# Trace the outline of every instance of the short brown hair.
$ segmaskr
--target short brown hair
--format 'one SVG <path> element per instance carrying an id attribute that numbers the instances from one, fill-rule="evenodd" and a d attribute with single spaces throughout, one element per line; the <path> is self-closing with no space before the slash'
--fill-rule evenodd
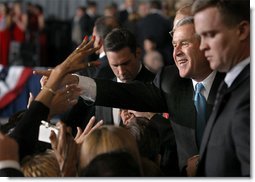
<path id="1" fill-rule="evenodd" d="M 244 20 L 250 22 L 250 1 L 248 0 L 196 0 L 193 4 L 192 9 L 192 13 L 195 14 L 209 7 L 214 7 L 218 8 L 223 18 L 224 23 L 229 26 L 232 26 L 237 24 Z"/>

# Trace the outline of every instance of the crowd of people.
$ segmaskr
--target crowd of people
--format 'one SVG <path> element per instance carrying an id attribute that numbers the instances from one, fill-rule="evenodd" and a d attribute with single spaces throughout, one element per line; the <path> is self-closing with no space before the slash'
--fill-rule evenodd
<path id="1" fill-rule="evenodd" d="M 122 26 L 135 33 L 142 48 L 144 39 L 151 36 L 156 42 L 157 46 L 156 49 L 161 53 L 164 65 L 173 64 L 170 53 L 173 47 L 169 43 L 171 40 L 167 33 L 171 30 L 173 15 L 175 6 L 171 3 L 167 1 L 161 2 L 154 1 L 154 3 L 145 2 L 141 2 L 134 0 L 126 0 L 120 5 L 114 3 L 106 4 L 103 8 L 103 12 L 99 12 L 98 5 L 96 1 L 87 1 L 86 5 L 77 7 L 72 18 L 63 20 L 49 16 L 45 18 L 44 13 L 44 7 L 38 3 L 23 2 L 17 1 L 8 2 L 8 1 L 0 3 L 0 51 L 0 64 L 7 66 L 17 65 L 30 66 L 43 66 L 47 67 L 52 66 L 56 66 L 59 62 L 56 56 L 51 56 L 51 48 L 58 50 L 61 43 L 57 39 L 65 37 L 65 41 L 64 45 L 68 48 L 62 50 L 62 56 L 68 55 L 75 47 L 81 43 L 82 39 L 85 35 L 91 36 L 96 19 L 101 16 L 109 16 L 116 17 Z M 65 29 L 65 34 L 58 35 L 57 31 L 51 30 L 58 27 L 60 29 Z M 150 25 L 155 22 L 159 23 L 157 27 Z M 58 26 L 53 26 L 52 23 L 59 21 Z M 92 55 L 88 59 L 96 59 L 97 57 Z M 192 0 L 181 0 L 184 3 Z M 54 54 L 59 54 L 56 50 Z M 162 62 L 161 60 L 156 62 Z"/>
<path id="2" fill-rule="evenodd" d="M 42 62 L 46 59 L 44 56 L 46 49 L 46 44 L 45 23 L 43 11 L 43 7 L 38 4 L 27 3 L 27 11 L 25 12 L 23 11 L 22 2 L 15 2 L 10 4 L 4 3 L 0 3 L 0 60 L 0 64 L 7 66 L 15 65 L 34 66 L 40 66 L 40 59 Z M 33 58 L 32 59 L 33 55 L 37 56 L 39 58 Z"/>
<path id="3" fill-rule="evenodd" d="M 72 53 L 61 63 L 49 70 L 34 70 L 35 74 L 42 75 L 41 84 L 42 88 L 38 95 L 28 103 L 28 108 L 10 117 L 9 122 L 1 127 L 0 138 L 0 176 L 17 177 L 62 177 L 207 177 L 251 177 L 250 158 L 250 36 L 250 2 L 246 0 L 196 0 L 192 3 L 181 6 L 176 12 L 168 33 L 173 47 L 171 54 L 175 65 L 162 64 L 165 55 L 161 51 L 165 49 L 163 42 L 167 39 L 160 39 L 166 29 L 160 29 L 165 26 L 162 18 L 162 27 L 160 28 L 159 1 L 151 1 L 151 13 L 145 16 L 137 25 L 138 31 L 143 27 L 144 38 L 146 46 L 141 48 L 139 32 L 135 32 L 125 26 L 114 16 L 105 16 L 97 17 L 91 29 L 91 36 L 81 35 L 82 40 L 75 45 Z M 39 141 L 42 124 L 44 120 L 44 126 L 50 130 L 49 143 Z M 150 54 L 162 61 L 148 65 L 142 60 Z M 148 21 L 154 32 L 161 35 L 157 38 L 147 32 Z M 60 119 L 57 123 L 51 123 L 51 118 L 58 115 Z M 100 58 L 96 60 L 91 59 L 92 54 Z M 78 8 L 77 16 L 83 10 Z M 157 66 L 151 69 L 152 64 Z"/>

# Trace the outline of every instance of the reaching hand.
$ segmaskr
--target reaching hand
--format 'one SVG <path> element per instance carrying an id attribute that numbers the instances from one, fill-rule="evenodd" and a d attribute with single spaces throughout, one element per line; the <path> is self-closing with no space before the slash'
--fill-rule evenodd
<path id="1" fill-rule="evenodd" d="M 76 86 L 78 85 L 74 84 L 70 84 L 72 85 L 66 85 L 66 87 L 57 91 L 56 94 L 51 102 L 49 119 L 53 116 L 64 113 L 78 102 L 78 99 L 81 93 L 81 89 Z"/>
<path id="2" fill-rule="evenodd" d="M 59 122 L 58 124 L 60 128 L 58 136 L 52 131 L 50 137 L 52 149 L 54 150 L 57 159 L 60 167 L 60 169 L 62 176 L 68 176 L 72 177 L 76 176 L 77 172 L 78 154 L 77 146 L 71 133 L 71 128 L 66 127 L 64 123 Z"/>
<path id="3" fill-rule="evenodd" d="M 96 61 L 95 63 L 89 62 L 89 63 L 84 61 L 84 58 L 89 55 L 97 51 L 101 46 L 93 47 L 94 40 L 94 36 L 88 43 L 88 37 L 86 36 L 81 44 L 65 59 L 65 61 L 55 67 L 54 69 L 50 70 L 38 70 L 34 71 L 35 74 L 39 74 L 45 76 L 47 80 L 46 79 L 47 83 L 42 83 L 41 81 L 41 84 L 47 84 L 51 89 L 56 90 L 60 87 L 69 84 L 73 83 L 78 83 L 78 77 L 74 75 L 68 74 L 70 73 L 74 73 L 85 68 L 89 66 L 97 66 L 98 64 Z M 50 78 L 51 75 L 51 80 Z"/>
<path id="4" fill-rule="evenodd" d="M 135 117 L 135 115 L 129 112 L 128 111 L 130 110 L 122 109 L 120 111 L 120 116 L 122 120 L 124 125 L 127 125 L 130 121 L 131 119 Z"/>
<path id="5" fill-rule="evenodd" d="M 89 55 L 95 52 L 99 49 L 100 49 L 101 45 L 97 47 L 93 47 L 94 41 L 95 41 L 95 37 L 93 35 L 93 37 L 88 43 L 88 37 L 86 36 L 81 44 L 66 58 L 67 59 L 55 68 L 56 69 L 60 69 L 63 74 L 73 73 L 77 71 L 81 70 L 87 67 L 88 67 L 89 64 L 86 62 L 84 62 L 84 58 Z"/>
<path id="6" fill-rule="evenodd" d="M 78 130 L 74 140 L 76 140 L 74 141 L 78 144 L 81 144 L 84 140 L 86 136 L 87 135 L 93 131 L 94 130 L 98 128 L 103 125 L 103 120 L 99 121 L 95 126 L 93 126 L 96 120 L 96 119 L 93 115 L 90 120 L 83 132 L 82 133 L 82 129 L 78 127 L 77 126 L 77 130 Z"/>

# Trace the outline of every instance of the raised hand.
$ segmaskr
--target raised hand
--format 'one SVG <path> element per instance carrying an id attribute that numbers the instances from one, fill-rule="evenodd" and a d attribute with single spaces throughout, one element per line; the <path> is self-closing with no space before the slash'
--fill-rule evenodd
<path id="1" fill-rule="evenodd" d="M 66 127 L 64 123 L 59 122 L 58 125 L 60 129 L 59 132 L 58 137 L 52 130 L 50 137 L 52 149 L 54 150 L 57 159 L 60 167 L 60 169 L 62 176 L 66 176 L 73 177 L 77 175 L 78 152 L 77 147 L 77 146 L 71 133 L 71 128 Z"/>
<path id="2" fill-rule="evenodd" d="M 74 84 L 70 84 L 72 85 L 66 85 L 63 89 L 59 89 L 56 93 L 56 94 L 52 100 L 51 104 L 50 109 L 49 119 L 54 116 L 65 112 L 73 106 L 78 102 L 78 98 L 81 93 L 81 89 L 76 86 L 78 85 Z"/>
<path id="3" fill-rule="evenodd" d="M 95 52 L 99 49 L 100 49 L 101 45 L 97 47 L 93 47 L 94 41 L 95 41 L 95 37 L 93 36 L 91 40 L 88 43 L 88 37 L 86 36 L 81 44 L 66 58 L 66 60 L 56 67 L 56 69 L 60 69 L 65 73 L 73 73 L 80 70 L 85 68 L 88 67 L 89 64 L 86 62 L 84 62 L 84 58 L 89 55 Z"/>
<path id="4" fill-rule="evenodd" d="M 84 140 L 86 136 L 87 135 L 93 131 L 94 130 L 98 128 L 103 125 L 103 120 L 100 120 L 94 127 L 94 124 L 96 120 L 95 116 L 92 116 L 89 122 L 83 132 L 82 133 L 82 129 L 78 127 L 77 128 L 78 131 L 77 132 L 75 139 L 74 139 L 77 144 L 81 144 Z"/>
<path id="5" fill-rule="evenodd" d="M 97 66 L 98 62 L 97 61 L 93 62 L 85 62 L 84 59 L 87 56 L 97 51 L 101 46 L 93 47 L 93 45 L 95 38 L 93 37 L 88 43 L 88 37 L 86 36 L 81 44 L 65 59 L 65 61 L 55 67 L 54 69 L 50 70 L 36 70 L 35 69 L 34 74 L 38 74 L 42 75 L 46 77 L 47 81 L 46 83 L 44 82 L 43 84 L 47 84 L 51 88 L 56 91 L 58 88 L 67 84 L 74 83 L 78 83 L 78 79 L 77 76 L 69 74 L 67 73 L 74 73 L 85 68 L 89 66 Z M 49 77 L 53 74 L 52 78 L 50 80 Z M 53 84 L 54 88 L 50 86 Z M 56 81 L 59 84 L 55 84 Z"/>

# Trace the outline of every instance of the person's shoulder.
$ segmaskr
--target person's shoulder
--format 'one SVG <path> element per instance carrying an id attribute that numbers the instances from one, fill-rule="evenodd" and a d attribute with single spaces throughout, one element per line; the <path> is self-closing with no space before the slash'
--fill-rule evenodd
<path id="1" fill-rule="evenodd" d="M 174 75 L 179 76 L 179 72 L 177 67 L 175 66 L 177 65 L 167 65 L 169 66 L 164 66 L 162 69 L 162 73 L 169 75 Z"/>
<path id="2" fill-rule="evenodd" d="M 170 65 L 162 68 L 162 70 L 158 73 L 157 77 L 160 77 L 162 84 L 170 86 L 170 85 L 172 86 L 174 85 L 179 87 L 181 85 L 185 85 L 192 81 L 188 78 L 184 78 L 180 77 L 178 68 L 174 65 Z"/>

